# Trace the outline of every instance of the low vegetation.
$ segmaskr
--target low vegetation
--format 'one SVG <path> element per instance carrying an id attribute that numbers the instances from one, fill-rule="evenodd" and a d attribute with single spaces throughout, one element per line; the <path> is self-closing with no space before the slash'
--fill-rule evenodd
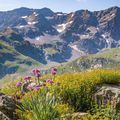
<path id="1" fill-rule="evenodd" d="M 90 56 L 90 54 L 85 56 L 81 56 L 81 57 L 73 61 L 60 66 L 59 69 L 59 71 L 60 73 L 71 72 L 69 73 L 78 71 L 80 72 L 83 71 L 87 71 L 87 70 L 99 68 L 108 69 L 120 69 L 120 48 L 113 48 L 111 49 L 107 49 L 103 51 L 96 54 L 91 54 Z"/>
<path id="2" fill-rule="evenodd" d="M 87 72 L 74 73 L 68 74 L 70 73 L 66 73 L 61 75 L 57 75 L 57 69 L 54 68 L 52 71 L 52 75 L 41 76 L 40 71 L 36 69 L 33 72 L 34 76 L 26 76 L 23 80 L 22 78 L 17 81 L 11 83 L 3 88 L 2 91 L 3 92 L 9 95 L 17 96 L 18 99 L 18 95 L 19 96 L 21 103 L 22 101 L 22 106 L 18 107 L 21 109 L 16 110 L 16 111 L 18 115 L 21 120 L 48 120 L 65 119 L 67 120 L 68 118 L 72 120 L 73 114 L 75 112 L 87 112 L 90 114 L 84 119 L 89 120 L 98 119 L 102 119 L 109 120 L 110 118 L 114 120 L 114 119 L 117 114 L 117 117 L 120 117 L 119 112 L 108 106 L 108 108 L 101 107 L 101 108 L 95 106 L 97 106 L 93 98 L 93 94 L 95 93 L 96 87 L 105 84 L 116 84 L 120 83 L 120 70 L 111 70 L 99 69 Z M 27 83 L 29 83 L 29 86 L 27 87 L 28 91 L 26 92 L 24 91 L 23 86 Z M 115 120 L 119 120 L 118 118 Z M 36 83 L 33 85 L 31 84 Z"/>

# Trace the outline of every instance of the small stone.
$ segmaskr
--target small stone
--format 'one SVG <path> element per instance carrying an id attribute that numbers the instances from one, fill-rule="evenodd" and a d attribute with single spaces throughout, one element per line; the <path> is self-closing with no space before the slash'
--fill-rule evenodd
<path id="1" fill-rule="evenodd" d="M 88 113 L 82 112 L 78 112 L 73 114 L 73 119 L 78 119 L 82 118 L 87 117 Z"/>

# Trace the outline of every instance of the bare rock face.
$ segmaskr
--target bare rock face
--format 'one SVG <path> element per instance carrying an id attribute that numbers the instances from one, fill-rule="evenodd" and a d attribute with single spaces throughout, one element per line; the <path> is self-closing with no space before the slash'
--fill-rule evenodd
<path id="1" fill-rule="evenodd" d="M 14 113 L 15 115 L 15 110 L 17 107 L 16 101 L 11 97 L 6 95 L 2 93 L 0 93 L 0 120 L 16 120 L 15 116 Z"/>
<path id="2" fill-rule="evenodd" d="M 0 111 L 0 120 L 12 120 L 5 115 L 5 114 Z"/>
<path id="3" fill-rule="evenodd" d="M 100 105 L 104 104 L 105 105 L 109 103 L 117 110 L 120 110 L 120 85 L 116 86 L 118 85 L 105 85 L 101 87 L 98 87 L 98 89 L 96 93 L 94 95 L 95 99 L 99 106 Z"/>

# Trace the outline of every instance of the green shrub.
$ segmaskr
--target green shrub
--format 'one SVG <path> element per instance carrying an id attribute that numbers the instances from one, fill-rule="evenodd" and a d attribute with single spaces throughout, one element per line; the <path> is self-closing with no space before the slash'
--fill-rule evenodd
<path id="1" fill-rule="evenodd" d="M 69 103 L 72 107 L 73 106 L 76 111 L 85 111 L 90 109 L 92 104 L 93 104 L 93 95 L 96 89 L 96 86 L 106 84 L 118 84 L 120 81 L 120 71 L 118 70 L 93 70 L 95 71 L 81 73 L 65 74 L 58 76 L 57 75 L 56 81 L 59 82 L 60 80 L 61 84 L 61 93 L 62 99 L 65 103 Z"/>
<path id="2" fill-rule="evenodd" d="M 50 120 L 61 119 L 61 117 L 65 117 L 71 115 L 74 109 L 76 111 L 74 112 L 81 111 L 90 111 L 94 104 L 93 95 L 95 93 L 96 87 L 97 86 L 105 84 L 116 84 L 120 83 L 120 70 L 104 70 L 100 69 L 98 70 L 91 71 L 87 72 L 73 73 L 68 73 L 60 75 L 56 75 L 55 77 L 51 76 L 51 80 L 53 77 L 54 83 L 50 84 L 46 84 L 46 86 L 42 86 L 39 91 L 35 91 L 29 92 L 24 95 L 21 100 L 23 105 L 20 109 L 21 110 L 17 110 L 17 114 L 18 114 L 21 120 Z M 5 88 L 1 91 L 3 91 L 9 94 L 13 93 L 16 94 L 16 93 L 19 89 L 15 87 L 15 84 L 12 84 L 6 88 Z M 108 114 L 109 109 L 105 109 L 103 108 L 98 111 L 96 108 L 94 115 L 90 116 L 91 118 L 100 114 L 99 117 L 102 115 L 102 111 L 103 111 L 103 115 L 107 118 L 106 114 Z M 50 78 L 49 74 L 48 76 L 41 77 L 39 80 L 41 81 L 45 81 L 46 79 Z M 113 117 L 116 113 L 114 115 L 114 110 L 111 112 Z M 59 87 L 55 84 L 60 83 Z M 32 81 L 35 79 L 31 77 Z"/>
<path id="3" fill-rule="evenodd" d="M 99 106 L 99 108 L 96 104 L 96 108 L 95 106 L 91 111 L 91 113 L 84 119 L 87 120 L 120 120 L 120 112 L 115 109 L 110 105 L 104 106 L 106 105 Z"/>
<path id="4" fill-rule="evenodd" d="M 56 91 L 57 93 L 59 92 L 59 88 L 57 86 L 53 86 L 55 87 L 52 87 L 52 89 L 50 89 L 47 87 L 43 88 L 39 91 L 33 91 L 27 94 L 22 99 L 22 105 L 23 105 L 18 111 L 17 109 L 18 116 L 19 114 L 20 119 L 25 120 L 55 120 L 62 117 L 63 116 L 68 113 L 70 113 L 74 111 L 66 104 L 62 104 L 62 102 L 60 100 L 59 96 L 57 96 Z"/>

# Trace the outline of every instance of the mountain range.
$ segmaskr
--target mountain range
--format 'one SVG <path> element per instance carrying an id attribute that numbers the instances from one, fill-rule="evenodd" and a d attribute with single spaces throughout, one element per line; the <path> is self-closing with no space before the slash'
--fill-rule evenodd
<path id="1" fill-rule="evenodd" d="M 120 8 L 115 6 L 105 10 L 97 11 L 92 12 L 87 10 L 80 10 L 70 13 L 54 12 L 48 8 L 36 9 L 31 9 L 22 7 L 22 8 L 15 9 L 10 11 L 0 12 L 0 76 L 2 77 L 8 74 L 14 73 L 18 71 L 25 71 L 27 67 L 39 66 L 51 66 L 63 63 L 72 61 L 82 56 L 86 56 L 90 54 L 99 54 L 107 49 L 116 48 L 120 47 Z"/>

